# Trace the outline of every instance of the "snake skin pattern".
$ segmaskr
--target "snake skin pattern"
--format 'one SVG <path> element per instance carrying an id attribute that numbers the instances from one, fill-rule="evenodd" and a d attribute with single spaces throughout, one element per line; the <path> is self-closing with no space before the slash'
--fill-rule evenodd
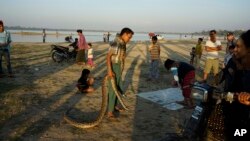
<path id="1" fill-rule="evenodd" d="M 115 78 L 114 77 L 110 77 L 107 75 L 106 75 L 102 83 L 102 100 L 101 109 L 98 116 L 94 121 L 86 123 L 84 121 L 83 123 L 79 122 L 76 121 L 72 119 L 68 116 L 67 115 L 69 111 L 69 109 L 64 115 L 64 120 L 71 125 L 76 127 L 84 129 L 87 128 L 91 128 L 96 126 L 99 125 L 103 118 L 106 112 L 108 103 L 108 82 L 109 78 L 111 80 L 111 84 L 114 91 L 123 108 L 126 110 L 128 110 L 127 106 L 124 103 L 122 99 L 122 95 L 121 94 L 118 90 L 116 84 Z"/>

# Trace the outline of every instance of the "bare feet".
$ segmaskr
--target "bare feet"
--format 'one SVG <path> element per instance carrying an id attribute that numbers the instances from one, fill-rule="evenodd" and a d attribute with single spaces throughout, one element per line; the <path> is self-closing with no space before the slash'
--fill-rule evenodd
<path id="1" fill-rule="evenodd" d="M 114 112 L 108 112 L 107 115 L 108 120 L 115 121 L 117 121 L 118 120 L 113 113 Z"/>

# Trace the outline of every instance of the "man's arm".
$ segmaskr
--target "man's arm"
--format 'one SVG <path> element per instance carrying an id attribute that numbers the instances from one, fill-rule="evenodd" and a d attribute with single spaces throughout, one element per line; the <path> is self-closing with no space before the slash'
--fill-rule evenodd
<path id="1" fill-rule="evenodd" d="M 152 46 L 153 45 L 150 45 L 148 51 L 151 52 Z"/>
<path id="2" fill-rule="evenodd" d="M 216 48 L 207 46 L 205 46 L 205 50 L 208 52 L 220 51 L 221 50 L 221 46 L 217 46 Z"/>
<path id="3" fill-rule="evenodd" d="M 160 46 L 158 46 L 158 47 L 159 59 L 160 57 Z"/>
<path id="4" fill-rule="evenodd" d="M 9 45 L 11 43 L 0 43 L 0 47 L 5 47 Z"/>
<path id="5" fill-rule="evenodd" d="M 106 62 L 107 60 L 107 68 L 108 76 L 113 77 L 114 75 L 111 65 L 112 63 L 111 62 L 111 58 L 113 54 L 112 51 L 109 51 L 107 55 Z"/>
<path id="6" fill-rule="evenodd" d="M 203 51 L 203 47 L 202 44 L 200 50 L 199 54 L 199 58 L 201 58 Z"/>

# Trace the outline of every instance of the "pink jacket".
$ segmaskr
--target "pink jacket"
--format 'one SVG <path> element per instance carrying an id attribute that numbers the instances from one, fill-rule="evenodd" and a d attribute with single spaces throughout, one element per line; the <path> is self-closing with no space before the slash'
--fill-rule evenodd
<path id="1" fill-rule="evenodd" d="M 79 49 L 81 50 L 84 49 L 88 49 L 88 46 L 85 38 L 83 34 L 81 35 L 80 35 L 78 40 L 78 44 L 77 44 Z"/>

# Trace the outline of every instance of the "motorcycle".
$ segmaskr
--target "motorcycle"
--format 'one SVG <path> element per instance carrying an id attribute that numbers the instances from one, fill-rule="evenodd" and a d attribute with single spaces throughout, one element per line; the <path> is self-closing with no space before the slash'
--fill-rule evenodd
<path id="1" fill-rule="evenodd" d="M 67 47 L 59 45 L 51 45 L 51 54 L 52 52 L 51 56 L 54 62 L 58 62 L 59 63 L 66 59 L 68 60 L 70 59 L 74 59 L 76 58 L 77 50 L 78 46 L 77 48 L 77 40 L 78 42 L 77 38 L 76 38 L 74 43 L 72 43 L 68 46 Z"/>
<path id="2" fill-rule="evenodd" d="M 192 87 L 192 97 L 196 105 L 196 106 L 192 112 L 191 116 L 185 123 L 182 131 L 181 134 L 169 134 L 165 137 L 159 141 L 173 140 L 178 141 L 186 140 L 184 141 L 199 141 L 208 140 L 219 141 L 224 139 L 224 124 L 221 101 L 224 100 L 231 103 L 236 99 L 237 99 L 237 95 L 234 95 L 234 93 L 228 92 L 226 93 L 221 90 L 217 88 L 204 83 L 195 82 Z"/>
<path id="3" fill-rule="evenodd" d="M 233 93 L 229 92 L 224 92 L 221 90 L 217 88 L 204 83 L 200 83 L 196 82 L 193 86 L 194 93 L 192 93 L 192 97 L 193 97 L 197 104 L 191 115 L 190 119 L 189 119 L 184 128 L 182 136 L 187 139 L 192 140 L 212 140 L 217 141 L 224 140 L 224 119 L 222 107 L 222 103 L 221 105 L 222 99 L 223 101 L 232 103 L 237 97 L 238 96 Z"/>

